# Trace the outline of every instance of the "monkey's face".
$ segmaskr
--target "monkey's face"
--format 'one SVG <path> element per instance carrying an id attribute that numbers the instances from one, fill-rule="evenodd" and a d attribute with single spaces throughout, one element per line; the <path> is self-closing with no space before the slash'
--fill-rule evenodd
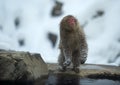
<path id="1" fill-rule="evenodd" d="M 66 20 L 69 26 L 72 27 L 76 25 L 76 19 L 74 17 L 70 17 Z"/>
<path id="2" fill-rule="evenodd" d="M 69 16 L 64 17 L 61 23 L 61 26 L 63 30 L 70 31 L 75 31 L 76 29 L 77 23 L 77 19 L 71 15 L 67 15 Z"/>

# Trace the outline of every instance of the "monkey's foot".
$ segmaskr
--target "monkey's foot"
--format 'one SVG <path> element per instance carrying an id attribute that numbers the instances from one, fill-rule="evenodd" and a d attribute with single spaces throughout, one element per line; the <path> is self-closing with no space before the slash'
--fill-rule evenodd
<path id="1" fill-rule="evenodd" d="M 70 65 L 71 64 L 71 60 L 69 59 L 67 59 L 63 64 L 64 67 L 66 67 Z"/>
<path id="2" fill-rule="evenodd" d="M 59 71 L 64 72 L 66 71 L 66 67 L 64 65 L 63 67 L 59 67 Z"/>
<path id="3" fill-rule="evenodd" d="M 74 66 L 72 70 L 76 73 L 79 73 L 80 72 L 79 68 L 75 67 Z"/>

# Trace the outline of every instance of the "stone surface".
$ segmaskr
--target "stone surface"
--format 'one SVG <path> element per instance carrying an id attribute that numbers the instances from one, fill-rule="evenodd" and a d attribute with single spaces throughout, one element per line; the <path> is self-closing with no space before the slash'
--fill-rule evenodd
<path id="1" fill-rule="evenodd" d="M 41 57 L 40 54 L 34 54 L 27 52 L 10 51 L 0 50 L 0 85 L 38 85 L 102 85 L 100 84 L 107 85 L 120 85 L 120 67 L 114 66 L 105 65 L 87 64 L 83 64 L 79 67 L 80 71 L 80 73 L 75 73 L 74 70 L 73 72 L 71 67 L 72 66 L 68 67 L 67 71 L 63 72 L 62 73 L 59 69 L 59 65 L 56 63 L 48 63 L 46 64 Z"/>
<path id="2" fill-rule="evenodd" d="M 42 76 L 47 75 L 48 73 L 47 65 L 46 64 L 41 57 L 40 54 L 32 54 L 28 52 L 24 52 L 12 51 L 8 51 L 0 50 L 0 80 L 14 80 L 12 81 L 17 80 L 33 80 L 41 77 Z"/>
<path id="3" fill-rule="evenodd" d="M 35 85 L 120 85 L 120 67 L 114 66 L 102 65 L 88 64 L 84 64 L 80 66 L 80 73 L 76 73 L 70 69 L 72 68 L 70 67 L 69 66 L 66 72 L 61 72 L 60 73 L 58 64 L 54 63 L 48 63 L 49 74 L 48 77 L 45 78 L 45 77 L 42 78 L 37 80 L 34 84 Z"/>
<path id="4" fill-rule="evenodd" d="M 73 69 L 70 67 L 69 66 L 66 72 L 61 72 L 60 73 L 58 64 L 53 64 L 55 63 L 51 64 L 48 64 L 48 69 L 54 72 L 52 73 L 55 74 L 61 74 L 66 75 L 67 74 L 80 76 L 82 78 L 88 78 L 86 77 L 94 78 L 92 77 L 97 78 L 104 78 L 108 79 L 109 78 L 113 78 L 120 79 L 120 67 L 116 66 L 103 65 L 89 64 L 83 64 L 79 67 L 80 71 L 80 73 L 76 73 L 70 69 Z"/>

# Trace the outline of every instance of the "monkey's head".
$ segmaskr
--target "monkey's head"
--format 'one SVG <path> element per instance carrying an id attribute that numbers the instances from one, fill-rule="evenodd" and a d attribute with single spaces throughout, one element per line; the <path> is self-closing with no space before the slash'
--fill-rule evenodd
<path id="1" fill-rule="evenodd" d="M 77 20 L 74 16 L 70 15 L 66 16 L 62 19 L 62 20 L 60 24 L 60 29 L 65 30 L 70 32 L 71 31 L 76 31 L 78 25 L 78 21 Z"/>

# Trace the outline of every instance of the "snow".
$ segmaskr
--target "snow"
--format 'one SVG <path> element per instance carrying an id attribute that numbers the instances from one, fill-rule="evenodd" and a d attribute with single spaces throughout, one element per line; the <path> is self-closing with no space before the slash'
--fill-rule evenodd
<path id="1" fill-rule="evenodd" d="M 102 64 L 113 65 L 120 65 L 120 32 L 119 34 L 120 28 L 120 23 L 119 25 L 120 19 L 120 0 L 68 0 L 70 1 L 64 0 L 58 0 L 64 3 L 63 6 L 63 10 L 64 14 L 58 17 L 51 17 L 50 13 L 54 4 L 53 0 L 0 0 L 0 49 L 14 50 L 23 51 L 27 51 L 36 53 L 40 53 L 43 58 L 46 62 L 57 62 L 57 60 L 59 53 L 58 45 L 59 41 L 59 23 L 62 18 L 66 15 L 71 14 L 75 16 L 79 20 L 81 25 L 82 25 L 86 35 L 89 48 L 88 57 L 86 63 Z M 47 38 L 47 32 L 51 32 L 57 35 L 58 37 L 56 46 L 53 48 L 50 42 Z M 22 40 L 20 39 L 24 40 L 25 45 L 24 46 L 20 46 L 18 42 L 18 40 Z M 103 15 L 95 17 L 96 16 L 98 11 L 103 11 Z M 18 18 L 19 20 L 19 25 L 15 27 L 15 19 Z"/>

